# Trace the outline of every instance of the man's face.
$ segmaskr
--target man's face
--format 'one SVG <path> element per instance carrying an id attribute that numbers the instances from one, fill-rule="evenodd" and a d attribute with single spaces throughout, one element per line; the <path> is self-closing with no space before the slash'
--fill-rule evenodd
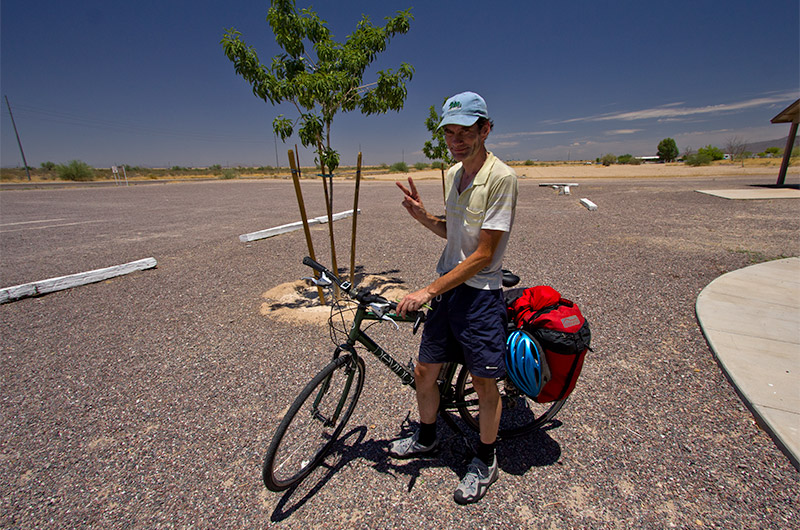
<path id="1" fill-rule="evenodd" d="M 446 143 L 454 159 L 460 162 L 466 162 L 478 156 L 483 150 L 484 143 L 490 131 L 490 126 L 487 124 L 480 130 L 477 124 L 473 124 L 472 126 L 468 127 L 457 125 L 446 125 L 443 127 Z"/>

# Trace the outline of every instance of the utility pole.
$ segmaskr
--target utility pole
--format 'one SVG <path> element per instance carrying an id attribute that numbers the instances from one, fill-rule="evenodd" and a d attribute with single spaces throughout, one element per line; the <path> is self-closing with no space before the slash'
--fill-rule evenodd
<path id="1" fill-rule="evenodd" d="M 17 130 L 9 102 L 6 95 L 5 98 L 11 119 L 14 130 L 25 168 L 27 176 L 29 181 L 31 181 L 31 177 L 22 146 Z"/>

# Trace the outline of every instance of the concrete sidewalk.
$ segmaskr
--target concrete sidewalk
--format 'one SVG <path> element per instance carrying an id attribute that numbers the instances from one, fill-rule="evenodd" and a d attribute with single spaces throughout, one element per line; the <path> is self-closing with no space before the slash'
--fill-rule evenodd
<path id="1" fill-rule="evenodd" d="M 796 468 L 800 471 L 800 258 L 794 257 L 758 264 L 725 274 L 712 282 L 698 296 L 696 307 L 697 317 L 704 334 L 719 363 L 743 400 L 752 411 L 759 423 L 770 435 Z"/>

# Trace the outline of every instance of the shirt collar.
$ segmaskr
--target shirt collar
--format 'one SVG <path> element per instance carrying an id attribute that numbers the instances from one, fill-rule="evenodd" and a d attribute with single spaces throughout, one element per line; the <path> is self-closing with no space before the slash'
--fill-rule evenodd
<path id="1" fill-rule="evenodd" d="M 487 151 L 487 156 L 485 161 L 483 165 L 473 180 L 472 185 L 475 186 L 481 185 L 485 185 L 489 177 L 492 168 L 494 164 L 497 159 L 491 152 Z"/>

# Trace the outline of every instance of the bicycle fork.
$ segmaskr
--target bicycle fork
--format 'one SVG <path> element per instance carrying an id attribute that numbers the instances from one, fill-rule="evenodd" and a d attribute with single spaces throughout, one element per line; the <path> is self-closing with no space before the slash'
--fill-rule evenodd
<path id="1" fill-rule="evenodd" d="M 311 415 L 315 419 L 323 423 L 324 427 L 332 427 L 336 425 L 346 402 L 356 371 L 356 362 L 352 354 L 348 361 L 345 369 L 346 379 L 341 395 L 331 416 L 327 416 L 320 411 L 320 405 L 327 395 L 330 388 L 331 380 L 337 371 L 333 371 L 324 381 L 321 386 L 313 403 Z"/>

